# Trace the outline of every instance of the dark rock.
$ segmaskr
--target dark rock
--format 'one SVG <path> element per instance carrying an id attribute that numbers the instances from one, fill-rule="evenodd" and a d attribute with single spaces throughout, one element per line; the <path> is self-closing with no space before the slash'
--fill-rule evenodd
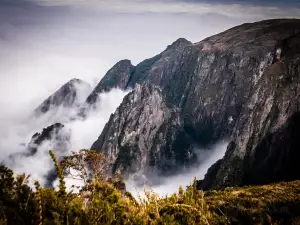
<path id="1" fill-rule="evenodd" d="M 178 109 L 166 103 L 160 89 L 149 84 L 137 85 L 135 89 L 125 97 L 122 103 L 114 114 L 110 118 L 99 138 L 90 149 L 105 153 L 111 166 L 113 173 L 119 172 L 125 175 L 131 174 L 139 171 L 148 174 L 155 172 L 166 175 L 171 172 L 183 167 L 188 166 L 195 162 L 196 156 L 193 152 L 187 134 L 184 132 L 180 118 Z"/>
<path id="2" fill-rule="evenodd" d="M 48 141 L 56 142 L 57 144 L 57 146 L 62 145 L 64 144 L 61 144 L 65 141 L 69 141 L 70 139 L 69 135 L 66 139 L 66 137 L 64 134 L 62 138 L 60 134 L 61 133 L 63 128 L 64 128 L 64 125 L 59 123 L 56 123 L 46 128 L 45 127 L 41 133 L 36 133 L 33 135 L 31 140 L 29 144 L 28 145 L 28 151 L 30 152 L 26 153 L 26 155 L 27 157 L 35 155 L 37 153 L 38 149 L 43 143 L 43 142 Z"/>
<path id="3" fill-rule="evenodd" d="M 50 170 L 45 177 L 44 176 L 45 182 L 44 187 L 49 188 L 53 187 L 55 185 L 53 184 L 58 177 L 56 168 L 54 168 L 50 169 Z"/>
<path id="4" fill-rule="evenodd" d="M 287 119 L 297 111 L 298 86 L 299 66 L 299 45 L 298 34 L 300 30 L 300 20 L 292 19 L 283 19 L 244 24 L 194 44 L 182 39 L 175 42 L 159 55 L 144 61 L 136 66 L 130 77 L 126 88 L 138 88 L 125 97 L 120 107 L 111 117 L 93 148 L 108 154 L 113 170 L 131 173 L 142 170 L 147 171 L 151 168 L 166 173 L 180 167 L 190 165 L 194 162 L 193 149 L 193 144 L 205 146 L 215 143 L 219 140 L 229 138 L 231 142 L 223 160 L 213 167 L 202 183 L 208 188 L 229 185 L 241 185 L 246 181 L 244 177 L 248 170 L 248 159 L 267 133 L 273 133 L 286 123 Z M 276 55 L 277 47 L 281 48 L 280 56 Z M 147 119 L 156 115 L 158 120 Z M 274 122 L 276 129 L 270 127 Z M 188 160 L 189 153 L 192 160 Z M 151 83 L 155 88 L 146 83 Z M 147 84 L 141 86 L 136 84 Z"/>
<path id="5" fill-rule="evenodd" d="M 288 39 L 285 43 L 283 54 L 281 60 L 268 67 L 262 75 L 260 80 L 254 88 L 250 97 L 244 106 L 240 117 L 236 123 L 232 137 L 232 141 L 223 160 L 219 170 L 217 171 L 216 178 L 212 187 L 217 188 L 234 185 L 263 184 L 285 180 L 286 181 L 300 179 L 299 165 L 298 161 L 300 157 L 299 152 L 299 132 L 298 128 L 299 124 L 300 82 L 299 78 L 300 72 L 300 33 Z"/>
<path id="6" fill-rule="evenodd" d="M 52 149 L 51 149 L 55 154 L 58 160 L 64 155 L 65 155 L 69 148 L 71 135 L 69 130 L 66 130 L 65 126 L 63 124 L 57 123 L 56 123 L 44 129 L 41 133 L 37 133 L 33 135 L 31 142 L 28 145 L 28 152 L 24 154 L 25 157 L 29 157 L 34 155 L 38 152 L 40 147 L 42 146 L 44 142 L 49 141 L 51 142 Z M 53 166 L 45 177 L 45 187 L 51 187 L 53 186 L 53 182 L 57 179 L 57 172 L 53 164 Z"/>
<path id="7" fill-rule="evenodd" d="M 57 123 L 43 129 L 41 133 L 35 133 L 32 137 L 30 142 L 27 146 L 25 145 L 27 151 L 23 152 L 20 152 L 9 155 L 9 159 L 12 164 L 14 164 L 16 159 L 21 157 L 22 158 L 27 158 L 35 156 L 41 150 L 45 151 L 45 149 L 42 149 L 43 145 L 48 141 L 51 148 L 46 150 L 52 150 L 55 154 L 58 160 L 63 156 L 64 156 L 69 149 L 71 135 L 70 131 L 66 129 L 65 125 Z M 45 177 L 45 187 L 53 187 L 53 182 L 57 179 L 57 174 L 53 163 L 53 167 L 49 171 L 49 172 Z M 49 155 L 49 160 L 51 160 L 50 157 Z"/>
<path id="8" fill-rule="evenodd" d="M 217 171 L 219 170 L 222 160 L 220 159 L 211 166 L 208 170 L 206 174 L 204 179 L 202 180 L 198 180 L 197 183 L 197 189 L 208 190 L 212 185 L 216 178 Z"/>
<path id="9" fill-rule="evenodd" d="M 127 87 L 134 88 L 136 84 L 142 84 L 146 82 L 149 82 L 155 85 L 159 86 L 163 88 L 171 81 L 172 75 L 177 67 L 178 67 L 181 60 L 183 50 L 187 47 L 192 45 L 192 43 L 183 38 L 179 38 L 181 39 L 176 40 L 173 44 L 168 46 L 163 52 L 149 59 L 143 61 L 137 65 L 134 72 L 131 76 Z"/>
<path id="10" fill-rule="evenodd" d="M 130 77 L 133 72 L 135 68 L 131 63 L 130 60 L 122 60 L 114 65 L 106 74 L 88 97 L 86 101 L 90 104 L 95 104 L 93 103 L 97 102 L 98 96 L 101 93 L 110 91 L 113 88 L 119 88 L 123 90 L 125 90 L 127 87 Z"/>
<path id="11" fill-rule="evenodd" d="M 22 143 L 22 146 L 24 146 L 26 150 L 25 152 L 20 152 L 9 155 L 9 159 L 13 161 L 17 157 L 30 157 L 36 155 L 36 154 L 43 143 L 47 141 L 51 141 L 54 145 L 56 147 L 55 151 L 64 151 L 67 149 L 62 149 L 67 146 L 63 143 L 68 143 L 70 140 L 70 133 L 69 133 L 65 130 L 64 129 L 64 125 L 59 123 L 57 123 L 43 129 L 41 133 L 35 133 L 28 144 Z M 59 147 L 60 145 L 62 148 Z"/>
<path id="12" fill-rule="evenodd" d="M 130 89 L 134 88 L 136 84 L 142 84 L 145 82 L 150 82 L 155 85 L 164 86 L 170 81 L 170 76 L 173 72 L 177 65 L 180 59 L 183 49 L 188 46 L 192 44 L 192 43 L 183 38 L 180 38 L 171 45 L 168 46 L 165 51 L 149 59 L 144 60 L 135 67 L 131 63 L 129 60 L 123 60 L 114 65 L 106 74 L 96 87 L 91 94 L 87 99 L 87 103 L 94 104 L 97 100 L 99 94 L 103 92 L 107 92 L 113 88 L 119 88 L 123 90 Z"/>
<path id="13" fill-rule="evenodd" d="M 83 103 L 84 103 L 86 98 L 91 91 L 92 91 L 92 87 L 88 84 L 81 80 L 77 79 L 72 79 L 64 85 L 52 95 L 46 99 L 43 103 L 34 110 L 34 115 L 36 116 L 40 116 L 44 114 L 45 114 L 53 109 L 56 109 L 61 106 L 64 107 L 71 108 L 78 107 Z"/>

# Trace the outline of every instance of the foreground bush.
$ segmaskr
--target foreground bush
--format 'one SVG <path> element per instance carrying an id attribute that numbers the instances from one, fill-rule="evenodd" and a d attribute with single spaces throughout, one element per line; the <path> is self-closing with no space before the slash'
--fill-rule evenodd
<path id="1" fill-rule="evenodd" d="M 58 190 L 41 187 L 37 181 L 34 190 L 28 186 L 28 178 L 24 175 L 14 175 L 12 171 L 4 166 L 0 166 L 0 224 L 16 225 L 23 224 L 58 224 L 85 224 L 89 225 L 122 224 L 139 224 L 143 225 L 164 224 L 253 224 L 300 224 L 300 181 L 253 187 L 230 188 L 220 191 L 213 191 L 203 192 L 196 189 L 196 181 L 186 190 L 180 187 L 178 192 L 168 197 L 160 198 L 150 190 L 145 192 L 146 198 L 135 199 L 130 193 L 124 191 L 124 183 L 119 176 L 109 178 L 103 175 L 106 167 L 98 163 L 104 163 L 103 155 L 90 151 L 82 151 L 65 158 L 59 163 L 51 152 L 51 156 L 55 164 L 60 182 Z M 85 184 L 80 193 L 67 192 L 64 182 L 64 177 L 70 175 L 70 168 L 78 168 L 81 172 L 78 176 L 85 180 Z M 88 172 L 95 175 L 91 177 Z"/>

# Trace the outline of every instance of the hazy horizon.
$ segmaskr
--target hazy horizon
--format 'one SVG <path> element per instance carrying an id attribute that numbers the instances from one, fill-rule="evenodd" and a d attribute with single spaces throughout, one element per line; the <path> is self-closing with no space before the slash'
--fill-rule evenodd
<path id="1" fill-rule="evenodd" d="M 129 59 L 136 64 L 163 51 L 166 47 L 177 39 L 182 37 L 193 42 L 197 42 L 209 36 L 213 35 L 240 24 L 265 19 L 291 17 L 300 17 L 300 10 L 294 1 L 284 7 L 276 1 L 261 5 L 256 1 L 242 1 L 238 4 L 235 0 L 228 3 L 220 1 L 213 1 L 209 3 L 202 1 L 156 0 L 158 1 L 130 0 L 125 2 L 120 0 L 104 1 L 34 0 L 30 1 L 18 0 L 0 0 L 0 75 L 1 94 L 7 98 L 0 100 L 0 105 L 3 110 L 12 113 L 10 109 L 19 110 L 31 103 L 35 106 L 69 80 L 73 78 L 83 79 L 92 85 L 96 84 L 115 63 L 123 59 Z"/>

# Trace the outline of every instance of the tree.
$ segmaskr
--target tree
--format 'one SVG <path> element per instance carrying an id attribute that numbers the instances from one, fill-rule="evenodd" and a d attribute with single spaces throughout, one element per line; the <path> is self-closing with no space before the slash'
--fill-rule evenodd
<path id="1" fill-rule="evenodd" d="M 95 152 L 97 151 L 83 149 L 78 152 L 72 152 L 71 156 L 66 156 L 61 159 L 60 165 L 63 171 L 65 176 L 74 179 L 79 179 L 83 181 L 85 185 L 89 184 L 92 178 L 94 178 L 101 180 L 105 180 L 107 178 L 108 170 L 108 165 L 106 160 L 104 154 Z"/>

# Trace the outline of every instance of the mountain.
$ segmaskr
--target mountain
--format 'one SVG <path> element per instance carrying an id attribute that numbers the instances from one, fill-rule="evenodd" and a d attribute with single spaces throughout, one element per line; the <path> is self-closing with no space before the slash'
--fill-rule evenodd
<path id="1" fill-rule="evenodd" d="M 54 152 L 59 159 L 67 153 L 70 147 L 71 134 L 70 130 L 66 128 L 62 123 L 56 123 L 52 125 L 45 128 L 40 132 L 35 133 L 32 137 L 30 141 L 26 146 L 26 151 L 14 153 L 9 155 L 8 162 L 12 164 L 19 163 L 23 161 L 18 161 L 21 159 L 25 160 L 31 157 L 40 157 L 44 154 L 47 154 L 50 149 Z M 44 178 L 46 182 L 44 186 L 51 187 L 53 182 L 57 179 L 57 174 L 53 164 L 53 166 Z"/>
<path id="2" fill-rule="evenodd" d="M 208 146 L 226 138 L 230 142 L 224 158 L 212 167 L 204 180 L 199 182 L 199 188 L 205 189 L 236 185 L 267 183 L 275 181 L 300 179 L 300 171 L 296 163 L 299 158 L 297 151 L 298 94 L 299 58 L 300 49 L 299 45 L 300 19 L 279 19 L 243 24 L 193 44 L 184 39 L 179 39 L 158 55 L 137 65 L 134 69 L 127 60 L 127 70 L 121 69 L 121 74 L 114 68 L 103 78 L 109 87 L 101 87 L 100 91 L 108 90 L 112 87 L 120 87 L 124 89 L 136 88 L 125 97 L 121 105 L 111 117 L 92 149 L 106 153 L 109 158 L 114 172 L 121 171 L 126 173 L 156 171 L 167 174 L 182 168 L 188 167 L 200 159 L 201 155 L 195 156 L 193 146 Z M 100 83 L 105 84 L 103 79 Z"/>
<path id="3" fill-rule="evenodd" d="M 45 128 L 40 132 L 35 133 L 28 144 L 23 143 L 20 145 L 25 146 L 27 151 L 23 152 L 17 153 L 12 154 L 9 156 L 10 160 L 14 160 L 14 158 L 19 157 L 31 157 L 37 154 L 40 148 L 44 145 L 48 146 L 51 145 L 51 148 L 60 155 L 67 150 L 68 150 L 67 143 L 70 143 L 70 132 L 66 129 L 64 125 L 60 123 L 56 123 L 52 125 Z"/>
<path id="4" fill-rule="evenodd" d="M 70 108 L 74 108 L 78 107 L 83 103 L 84 103 L 87 96 L 91 93 L 92 89 L 92 87 L 87 83 L 79 79 L 73 79 L 71 80 L 65 84 L 53 94 L 50 96 L 43 102 L 34 110 L 34 115 L 36 116 L 40 116 L 45 114 L 51 111 L 55 111 L 55 112 L 60 108 L 58 107 Z"/>
<path id="5" fill-rule="evenodd" d="M 24 155 L 27 157 L 33 156 L 39 152 L 37 151 L 49 152 L 47 151 L 51 149 L 59 159 L 67 153 L 70 147 L 71 141 L 70 143 L 71 137 L 71 131 L 64 126 L 64 125 L 60 123 L 56 123 L 52 125 L 45 128 L 39 134 L 38 132 L 33 135 L 31 140 L 27 147 L 29 151 Z M 57 177 L 57 172 L 53 165 L 49 172 L 45 176 L 45 182 L 46 180 L 45 187 L 52 187 L 54 182 Z"/>
<path id="6" fill-rule="evenodd" d="M 100 93 L 109 91 L 113 88 L 119 88 L 123 90 L 135 88 L 136 84 L 141 84 L 145 82 L 150 82 L 157 85 L 162 86 L 166 86 L 170 80 L 173 72 L 177 65 L 180 61 L 181 54 L 184 48 L 192 44 L 192 43 L 183 38 L 180 38 L 170 45 L 161 53 L 149 59 L 144 60 L 136 66 L 133 66 L 129 60 L 122 60 L 114 65 L 105 75 L 86 100 L 88 104 L 93 104 L 97 101 L 97 97 Z"/>
<path id="7" fill-rule="evenodd" d="M 31 156 L 36 154 L 38 150 L 39 147 L 43 145 L 43 143 L 47 141 L 51 141 L 53 143 L 54 147 L 53 151 L 58 152 L 63 152 L 67 150 L 66 147 L 66 143 L 70 141 L 70 134 L 65 135 L 67 133 L 65 129 L 63 124 L 57 123 L 43 129 L 41 133 L 38 133 L 38 132 L 33 135 L 31 140 L 29 144 L 28 143 L 28 148 L 29 152 L 28 152 L 27 156 Z"/>
<path id="8" fill-rule="evenodd" d="M 122 60 L 112 67 L 105 75 L 101 80 L 99 84 L 95 87 L 91 94 L 87 97 L 86 102 L 90 104 L 94 104 L 98 99 L 98 95 L 101 93 L 110 91 L 113 88 L 119 88 L 125 90 L 127 87 L 128 82 L 131 75 L 135 68 L 132 64 L 130 60 Z"/>
<path id="9" fill-rule="evenodd" d="M 290 36 L 281 41 L 277 48 L 281 50 L 281 57 L 277 57 L 277 62 L 267 67 L 261 76 L 260 80 L 254 88 L 248 100 L 243 107 L 241 114 L 236 123 L 233 132 L 225 157 L 215 167 L 215 171 L 208 174 L 202 185 L 203 188 L 219 188 L 231 185 L 238 185 L 261 184 L 300 179 L 299 164 L 300 154 L 299 150 L 300 144 L 300 113 L 299 109 L 300 97 L 300 82 L 299 78 L 300 72 L 300 32 Z M 211 180 L 211 176 L 216 177 Z M 206 181 L 209 185 L 204 185 Z"/>
<path id="10" fill-rule="evenodd" d="M 98 139 L 91 148 L 105 153 L 108 157 L 113 173 L 119 172 L 124 175 L 142 172 L 148 175 L 160 173 L 165 175 L 171 172 L 175 172 L 181 166 L 188 166 L 197 160 L 190 143 L 189 138 L 183 131 L 182 123 L 179 111 L 176 107 L 167 104 L 159 88 L 147 83 L 143 85 L 137 84 L 136 88 L 129 94 L 125 98 L 114 114 L 110 118 Z"/>

